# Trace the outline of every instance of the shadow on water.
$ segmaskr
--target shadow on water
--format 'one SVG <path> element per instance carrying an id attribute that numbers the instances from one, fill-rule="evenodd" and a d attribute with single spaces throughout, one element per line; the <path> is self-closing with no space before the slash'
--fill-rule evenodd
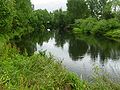
<path id="1" fill-rule="evenodd" d="M 22 55 L 26 50 L 29 56 L 34 54 L 34 52 L 44 50 L 46 50 L 52 54 L 57 58 L 63 59 L 63 65 L 64 65 L 70 70 L 75 72 L 79 75 L 84 74 L 82 75 L 87 75 L 85 78 L 91 75 L 92 69 L 93 64 L 97 64 L 101 67 L 103 68 L 111 74 L 111 75 L 117 77 L 114 75 L 120 75 L 120 67 L 119 69 L 120 61 L 120 43 L 104 38 L 98 37 L 98 38 L 91 36 L 82 36 L 76 37 L 69 33 L 55 32 L 51 32 L 45 31 L 43 32 L 39 31 L 35 31 L 35 32 L 28 34 L 19 38 L 17 37 L 12 40 L 10 40 L 11 44 L 16 45 L 20 50 Z"/>

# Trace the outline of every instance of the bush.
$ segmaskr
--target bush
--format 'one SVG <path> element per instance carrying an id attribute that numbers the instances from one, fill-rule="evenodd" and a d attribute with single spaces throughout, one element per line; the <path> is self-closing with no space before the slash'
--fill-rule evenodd
<path id="1" fill-rule="evenodd" d="M 73 28 L 73 33 L 76 34 L 80 34 L 84 32 L 79 28 Z"/>
<path id="2" fill-rule="evenodd" d="M 97 35 L 103 35 L 107 32 L 114 29 L 120 28 L 120 24 L 118 20 L 113 18 L 114 19 L 105 20 L 101 20 L 97 22 L 97 23 L 92 30 L 92 34 Z"/>
<path id="3" fill-rule="evenodd" d="M 109 30 L 108 23 L 106 20 L 102 20 L 98 21 L 94 27 L 92 29 L 92 34 L 97 35 L 102 35 Z"/>
<path id="4" fill-rule="evenodd" d="M 116 30 L 112 30 L 106 33 L 105 36 L 115 38 L 120 38 L 120 29 L 114 29 Z"/>
<path id="5" fill-rule="evenodd" d="M 82 30 L 84 32 L 82 33 L 90 34 L 91 32 L 91 31 L 96 24 L 97 22 L 98 21 L 94 18 L 89 18 L 85 19 L 79 19 L 75 21 L 76 26 Z"/>
<path id="6" fill-rule="evenodd" d="M 108 25 L 111 31 L 112 30 L 120 28 L 120 24 L 119 20 L 118 20 L 114 18 L 113 19 L 109 19 L 108 21 Z"/>
<path id="7" fill-rule="evenodd" d="M 119 29 L 120 28 L 120 24 L 118 20 L 113 18 L 114 19 L 104 20 L 105 19 L 98 21 L 96 19 L 92 18 L 88 18 L 86 19 L 80 19 L 76 20 L 74 26 L 75 28 L 72 30 L 75 32 L 81 32 L 85 34 L 101 35 L 103 35 L 110 31 L 115 29 Z"/>

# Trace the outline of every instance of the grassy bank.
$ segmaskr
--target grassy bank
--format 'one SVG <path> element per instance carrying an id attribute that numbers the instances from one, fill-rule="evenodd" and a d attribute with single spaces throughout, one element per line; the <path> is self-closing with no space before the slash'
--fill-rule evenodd
<path id="1" fill-rule="evenodd" d="M 60 63 L 55 62 L 53 58 L 39 55 L 35 55 L 30 57 L 20 55 L 16 49 L 17 48 L 8 49 L 12 47 L 10 45 L 6 47 L 5 46 L 3 51 L 1 54 L 2 57 L 0 57 L 0 68 L 1 66 L 0 75 L 0 90 L 119 90 L 120 88 L 120 84 L 114 83 L 108 79 L 107 79 L 104 77 L 99 77 L 95 78 L 93 82 L 89 82 L 89 83 L 79 79 L 75 74 L 69 72 L 63 67 L 62 67 Z"/>
<path id="2" fill-rule="evenodd" d="M 19 53 L 19 49 L 10 45 L 11 44 L 6 44 L 6 41 L 8 41 L 10 37 L 7 34 L 7 37 L 3 35 L 3 36 L 0 37 L 1 48 L 0 55 L 0 90 L 80 90 L 80 88 L 84 89 L 84 83 L 81 79 L 81 82 L 78 77 L 74 74 L 69 72 L 63 67 L 62 67 L 61 63 L 55 61 L 52 57 L 48 57 L 43 55 L 34 55 L 30 57 L 27 56 L 27 53 L 23 54 L 25 55 L 20 55 Z"/>
<path id="3" fill-rule="evenodd" d="M 47 90 L 45 89 L 52 90 L 62 90 L 68 85 L 73 85 L 74 88 L 78 88 L 78 86 L 74 86 L 78 83 L 76 82 L 73 83 L 74 79 L 78 79 L 76 78 L 69 77 L 73 75 L 72 74 L 70 75 L 61 65 L 61 64 L 54 61 L 53 58 L 39 55 L 35 55 L 30 57 L 24 56 L 19 54 L 17 50 L 14 48 L 12 48 L 12 50 L 10 45 L 6 47 L 5 46 L 1 53 L 0 62 L 1 71 L 0 83 L 1 87 L 2 87 L 6 90 L 14 90 L 12 89 L 19 90 Z"/>

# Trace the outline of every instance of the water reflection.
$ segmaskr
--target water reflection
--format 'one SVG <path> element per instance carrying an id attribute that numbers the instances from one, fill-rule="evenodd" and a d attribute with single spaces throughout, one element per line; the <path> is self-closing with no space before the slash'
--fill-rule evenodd
<path id="1" fill-rule="evenodd" d="M 54 36 L 56 44 L 54 44 L 58 47 L 63 47 L 66 42 L 68 42 L 69 38 L 69 35 L 66 35 L 66 33 L 59 32 L 55 33 L 55 38 Z"/>
<path id="2" fill-rule="evenodd" d="M 32 33 L 31 33 L 21 37 L 22 38 L 15 37 L 12 41 L 11 39 L 11 43 L 16 45 L 19 49 L 20 47 L 21 52 L 24 52 L 25 50 L 26 49 L 29 55 L 33 55 L 34 53 L 37 49 L 36 43 L 38 43 L 38 45 L 42 46 L 44 42 L 48 43 L 50 39 L 55 39 L 55 43 L 54 46 L 63 48 L 63 47 L 67 42 L 68 44 L 68 50 L 69 56 L 70 56 L 72 60 L 76 61 L 83 58 L 86 54 L 90 56 L 92 61 L 94 61 L 99 58 L 101 63 L 102 64 L 106 62 L 110 59 L 113 60 L 119 60 L 120 58 L 120 43 L 114 41 L 108 40 L 104 38 L 97 38 L 90 36 L 80 36 L 79 38 L 75 38 L 77 37 L 71 35 L 71 34 L 62 33 L 46 32 L 48 31 L 43 32 L 37 31 Z"/>
<path id="3" fill-rule="evenodd" d="M 120 43 L 118 43 L 114 41 L 108 40 L 104 38 L 96 38 L 92 37 L 88 37 L 84 39 L 89 46 L 89 49 L 87 53 L 91 56 L 92 60 L 97 60 L 95 59 L 99 58 L 101 63 L 103 63 L 108 62 L 106 61 L 110 59 L 113 60 L 119 60 L 120 58 Z"/>
<path id="4" fill-rule="evenodd" d="M 79 38 L 72 35 L 73 34 L 54 32 L 48 32 L 46 31 L 44 32 L 37 31 L 30 34 L 28 34 L 19 38 L 16 37 L 15 39 L 11 40 L 11 43 L 16 45 L 19 48 L 22 54 L 25 50 L 27 51 L 29 55 L 33 55 L 35 51 L 46 50 L 52 54 L 57 58 L 59 58 L 64 61 L 63 62 L 63 63 L 68 69 L 77 73 L 80 75 L 82 74 L 86 77 L 90 76 L 92 71 L 92 68 L 93 64 L 98 64 L 98 65 L 111 73 L 112 76 L 119 75 L 120 69 L 118 68 L 120 64 L 120 43 L 110 40 L 103 38 L 97 38 L 90 36 L 80 36 Z"/>
<path id="5" fill-rule="evenodd" d="M 71 39 L 69 43 L 69 54 L 73 61 L 74 59 L 76 62 L 76 60 L 84 58 L 85 55 L 88 49 L 88 47 L 87 43 L 81 40 L 75 39 Z"/>
<path id="6" fill-rule="evenodd" d="M 20 53 L 23 54 L 25 52 L 27 52 L 29 56 L 33 55 L 36 50 L 37 52 L 37 48 L 36 43 L 38 43 L 41 47 L 43 43 L 44 42 L 48 42 L 50 38 L 51 37 L 55 34 L 54 33 L 44 32 L 39 31 L 35 31 L 35 32 L 28 34 L 24 35 L 20 38 L 16 37 L 14 39 L 10 40 L 11 44 L 14 45 L 20 49 Z"/>

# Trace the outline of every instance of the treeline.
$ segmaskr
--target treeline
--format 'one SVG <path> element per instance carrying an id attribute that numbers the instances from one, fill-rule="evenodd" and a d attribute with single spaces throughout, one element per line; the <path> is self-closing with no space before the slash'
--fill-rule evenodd
<path id="1" fill-rule="evenodd" d="M 113 38 L 120 38 L 120 0 L 68 0 L 67 7 L 68 7 L 67 10 L 68 15 L 71 21 L 72 24 L 73 22 L 73 29 L 74 27 L 73 32 L 76 34 L 88 34 L 86 35 L 90 34 L 99 36 L 103 36 Z"/>
<path id="2" fill-rule="evenodd" d="M 68 0 L 67 7 L 68 13 L 71 17 L 73 19 L 79 19 L 83 18 L 82 19 L 86 18 L 91 17 L 95 18 L 99 20 L 102 19 L 108 19 L 116 17 L 116 18 L 120 19 L 119 14 L 120 14 L 119 9 L 120 11 L 120 0 Z"/>
<path id="3" fill-rule="evenodd" d="M 19 33 L 24 33 L 28 32 L 26 33 L 33 31 L 35 29 L 43 29 L 49 25 L 47 25 L 51 19 L 50 13 L 46 10 L 33 10 L 33 7 L 35 6 L 32 5 L 30 0 L 0 0 L 0 32 L 1 34 L 12 33 L 18 32 Z"/>
<path id="4" fill-rule="evenodd" d="M 94 20 L 99 22 L 98 24 L 102 22 L 104 23 L 105 19 L 107 23 L 107 20 L 111 21 L 112 24 L 112 20 L 108 20 L 111 19 L 115 19 L 113 20 L 114 22 L 116 18 L 116 22 L 113 23 L 119 23 L 120 21 L 120 0 L 68 0 L 67 3 L 67 11 L 62 11 L 62 9 L 57 10 L 53 11 L 52 16 L 52 25 L 55 29 L 56 28 L 63 30 L 61 31 L 70 30 L 72 26 L 73 29 L 76 25 L 76 21 L 82 23 L 86 18 L 89 24 L 90 21 L 94 23 Z M 110 28 L 110 30 L 113 29 L 117 29 L 115 28 Z M 92 28 L 89 25 L 88 28 L 90 27 L 92 30 Z M 85 27 L 87 26 L 83 27 L 81 28 L 87 28 Z M 94 19 L 93 21 L 90 20 L 93 19 Z M 99 21 L 102 20 L 104 21 Z"/>
<path id="5" fill-rule="evenodd" d="M 63 23 L 62 24 L 66 23 L 64 24 L 69 24 L 74 23 L 76 19 L 83 19 L 90 18 L 88 17 L 94 18 L 98 20 L 104 19 L 108 20 L 107 19 L 115 18 L 119 20 L 120 20 L 120 0 L 68 0 L 67 3 L 67 11 L 63 11 L 60 9 L 53 12 L 54 16 L 54 21 L 56 21 L 57 25 L 59 22 L 59 24 Z"/>
<path id="6" fill-rule="evenodd" d="M 33 7 L 35 7 L 31 4 L 30 0 L 0 0 L 0 33 L 4 33 L 13 32 L 11 33 L 17 32 L 21 33 L 30 32 L 34 30 L 40 30 L 42 31 L 48 28 L 54 29 L 58 29 L 61 31 L 67 31 L 71 29 L 72 28 L 74 28 L 73 32 L 74 31 L 90 34 L 92 33 L 97 34 L 104 34 L 107 36 L 113 37 L 118 37 L 119 34 L 117 33 L 120 33 L 119 29 L 120 25 L 119 26 L 120 18 L 120 0 L 68 0 L 67 3 L 67 11 L 62 11 L 62 9 L 56 10 L 52 12 L 48 12 L 47 10 L 43 10 L 39 9 L 40 10 L 34 10 Z M 116 34 L 113 36 L 112 35 L 112 34 Z"/>

